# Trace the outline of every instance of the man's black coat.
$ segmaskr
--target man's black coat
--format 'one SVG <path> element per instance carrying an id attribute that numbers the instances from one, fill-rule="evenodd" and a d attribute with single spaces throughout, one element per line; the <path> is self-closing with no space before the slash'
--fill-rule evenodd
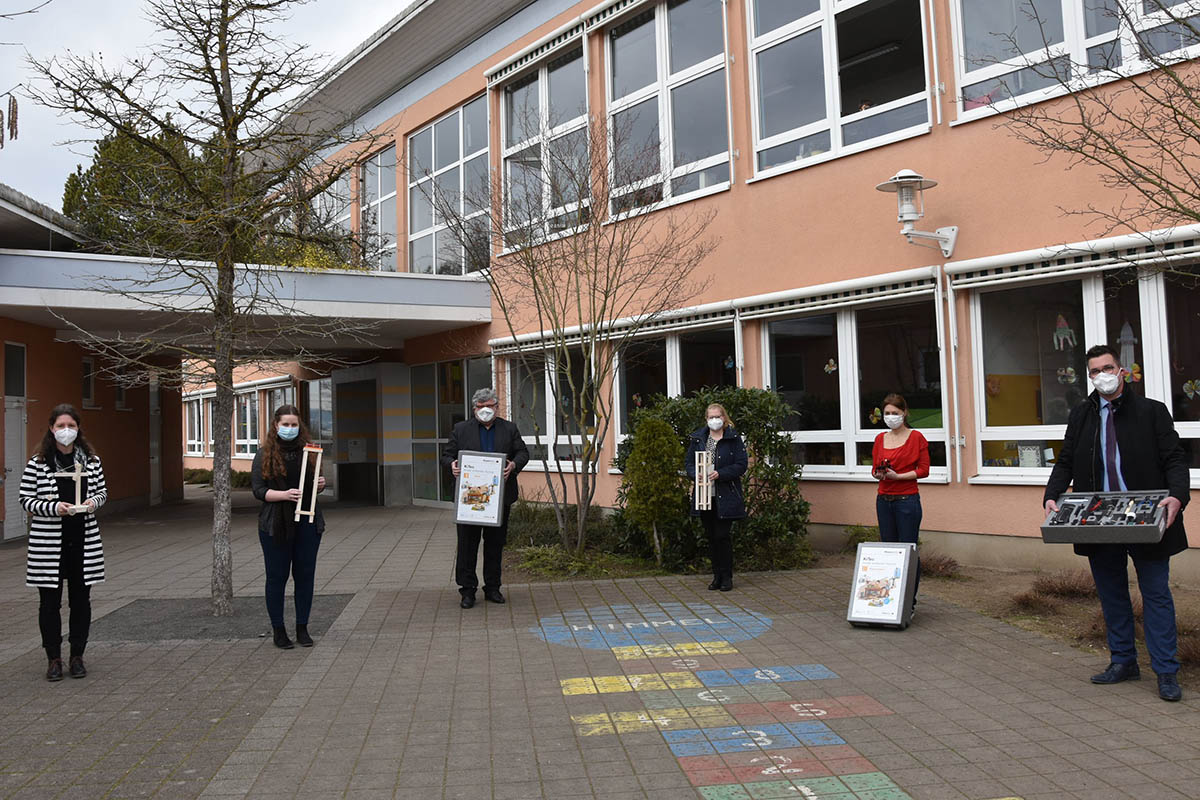
<path id="1" fill-rule="evenodd" d="M 514 504 L 519 496 L 517 476 L 529 460 L 529 454 L 520 432 L 515 424 L 497 416 L 493 421 L 493 428 L 495 439 L 495 452 L 504 454 L 516 466 L 506 482 L 504 500 L 506 506 Z M 460 451 L 482 451 L 479 434 L 480 424 L 477 419 L 472 418 L 455 424 L 441 458 L 442 463 L 448 470 Z"/>
<path id="2" fill-rule="evenodd" d="M 1186 507 L 1189 501 L 1189 472 L 1184 452 L 1169 411 L 1163 403 L 1142 397 L 1126 389 L 1116 401 L 1115 420 L 1122 475 L 1129 491 L 1166 489 Z M 1075 491 L 1103 491 L 1105 469 L 1100 448 L 1100 403 L 1098 394 L 1094 392 L 1071 410 L 1062 448 L 1045 491 L 1044 500 L 1057 499 L 1073 483 Z M 1182 510 L 1173 525 L 1166 530 L 1161 541 L 1154 544 L 1128 545 L 1128 552 L 1136 558 L 1161 559 L 1187 549 Z M 1075 544 L 1076 554 L 1088 555 L 1104 545 Z"/>

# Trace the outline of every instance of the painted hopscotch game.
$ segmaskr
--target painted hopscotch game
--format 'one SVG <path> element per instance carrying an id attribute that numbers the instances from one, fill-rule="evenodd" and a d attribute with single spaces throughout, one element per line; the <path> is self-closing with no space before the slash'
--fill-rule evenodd
<path id="1" fill-rule="evenodd" d="M 757 637 L 772 627 L 771 617 L 729 605 L 666 603 L 593 607 L 541 619 L 532 632 L 551 644 L 611 650 L 625 673 L 561 679 L 563 695 L 596 699 L 596 711 L 571 716 L 578 736 L 589 737 L 658 730 L 703 800 L 772 800 L 776 798 L 805 798 L 809 800 L 907 800 L 909 796 L 827 723 L 841 718 L 889 715 L 894 712 L 867 695 L 811 697 L 814 683 L 839 677 L 820 663 L 747 667 L 735 644 Z M 643 707 L 639 711 L 603 711 L 605 697 L 626 693 Z M 801 698 L 792 693 L 799 686 L 808 689 Z"/>

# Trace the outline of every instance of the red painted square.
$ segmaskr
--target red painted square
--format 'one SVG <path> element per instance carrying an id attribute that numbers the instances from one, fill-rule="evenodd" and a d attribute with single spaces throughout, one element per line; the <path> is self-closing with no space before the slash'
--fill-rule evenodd
<path id="1" fill-rule="evenodd" d="M 722 769 L 723 770 L 710 770 L 684 771 L 693 786 L 705 786 L 734 784 L 739 782 L 731 771 Z"/>
<path id="2" fill-rule="evenodd" d="M 856 715 L 833 698 L 821 698 L 817 699 L 790 701 L 776 701 L 765 704 L 767 709 L 773 713 L 781 722 L 794 722 L 800 720 L 820 720 L 842 718 Z"/>
<path id="3" fill-rule="evenodd" d="M 792 761 L 809 760 L 814 760 L 814 756 L 804 747 L 795 747 L 766 751 L 761 751 L 757 749 L 725 754 L 723 755 L 724 763 L 730 767 L 735 768 L 764 763 L 761 759 L 767 756 L 778 756 Z"/>
<path id="4" fill-rule="evenodd" d="M 704 756 L 692 756 L 678 757 L 678 762 L 682 769 L 686 772 L 705 770 L 723 769 L 727 766 L 720 755 L 706 755 Z"/>
<path id="5" fill-rule="evenodd" d="M 744 783 L 820 777 L 828 777 L 832 773 L 820 762 L 812 759 L 804 760 L 791 760 L 779 757 L 777 752 L 763 753 L 759 758 L 760 763 L 734 768 L 733 772 L 740 782 Z"/>
<path id="6" fill-rule="evenodd" d="M 762 704 L 757 703 L 726 704 L 725 709 L 740 725 L 767 724 L 775 723 L 779 721 L 778 717 Z"/>
<path id="7" fill-rule="evenodd" d="M 858 774 L 879 771 L 868 759 L 861 757 L 831 760 L 824 762 L 825 766 L 829 769 L 836 775 L 841 775 Z"/>

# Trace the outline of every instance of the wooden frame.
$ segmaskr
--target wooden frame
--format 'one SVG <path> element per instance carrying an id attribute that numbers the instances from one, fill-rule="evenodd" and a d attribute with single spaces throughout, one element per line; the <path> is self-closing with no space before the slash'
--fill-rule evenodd
<path id="1" fill-rule="evenodd" d="M 307 443 L 302 450 L 302 462 L 299 483 L 301 494 L 300 500 L 296 505 L 294 520 L 299 523 L 301 516 L 306 516 L 311 523 L 315 520 L 316 506 L 318 490 L 317 484 L 321 473 L 321 464 L 323 449 L 319 446 Z M 309 454 L 316 454 L 313 472 L 313 489 L 308 510 L 303 508 L 304 498 L 304 490 L 309 459 Z"/>
<path id="2" fill-rule="evenodd" d="M 710 476 L 713 468 L 711 454 L 706 450 L 697 450 L 695 457 L 694 506 L 696 510 L 705 511 L 712 509 L 713 486 Z"/>

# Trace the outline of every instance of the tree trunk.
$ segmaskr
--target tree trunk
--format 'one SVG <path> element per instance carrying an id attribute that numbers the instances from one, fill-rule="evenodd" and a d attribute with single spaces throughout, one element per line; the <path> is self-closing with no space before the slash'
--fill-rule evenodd
<path id="1" fill-rule="evenodd" d="M 213 363 L 216 388 L 212 422 L 214 434 L 213 489 L 213 562 L 211 588 L 214 616 L 228 616 L 233 614 L 231 527 L 232 523 L 231 480 L 231 462 L 234 401 L 233 380 L 234 267 L 231 259 L 216 265 L 218 291 L 214 310 L 215 346 L 216 356 Z"/>
<path id="2" fill-rule="evenodd" d="M 657 524 L 652 522 L 652 534 L 656 565 L 661 568 L 662 566 L 662 554 L 661 541 L 657 529 Z"/>

